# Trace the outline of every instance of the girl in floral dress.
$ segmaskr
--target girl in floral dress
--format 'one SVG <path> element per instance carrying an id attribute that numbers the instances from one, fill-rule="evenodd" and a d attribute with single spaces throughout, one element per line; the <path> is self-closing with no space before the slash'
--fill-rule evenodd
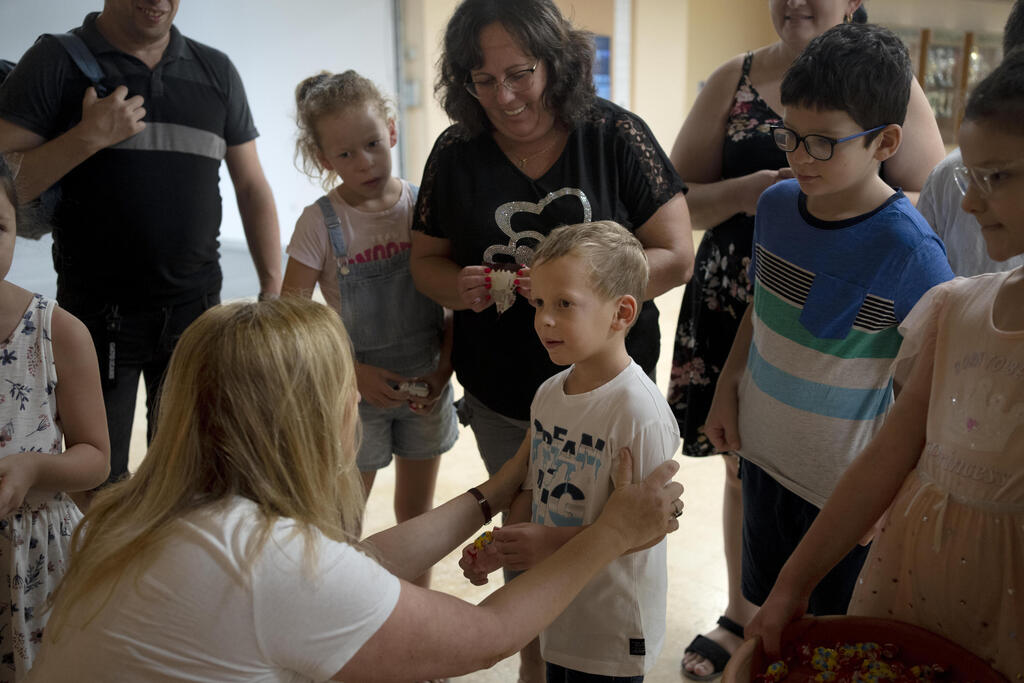
<path id="1" fill-rule="evenodd" d="M 0 682 L 19 681 L 27 674 L 39 645 L 47 617 L 47 599 L 65 572 L 71 533 L 82 513 L 63 491 L 83 491 L 102 484 L 109 470 L 109 444 L 96 354 L 85 325 L 40 294 L 33 294 L 5 280 L 0 283 L 0 328 L 5 340 L 0 345 L 0 590 Z M 6 277 L 11 264 L 19 211 L 12 174 L 0 154 L 0 275 Z"/>

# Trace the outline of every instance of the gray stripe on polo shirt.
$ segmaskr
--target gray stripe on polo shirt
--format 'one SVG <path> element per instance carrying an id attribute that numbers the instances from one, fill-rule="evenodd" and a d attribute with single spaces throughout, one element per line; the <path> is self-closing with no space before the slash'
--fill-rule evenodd
<path id="1" fill-rule="evenodd" d="M 147 122 L 145 130 L 111 147 L 117 149 L 127 149 L 139 151 L 155 151 L 178 152 L 206 157 L 219 161 L 224 159 L 227 147 L 225 139 L 211 132 L 180 124 Z"/>

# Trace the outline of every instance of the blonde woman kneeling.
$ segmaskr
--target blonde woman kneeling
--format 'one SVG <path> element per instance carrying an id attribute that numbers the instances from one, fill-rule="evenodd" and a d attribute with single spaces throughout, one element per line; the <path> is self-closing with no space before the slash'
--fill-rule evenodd
<path id="1" fill-rule="evenodd" d="M 316 680 L 405 681 L 455 675 L 483 668 L 517 651 L 560 613 L 593 574 L 617 556 L 678 527 L 672 515 L 683 487 L 669 480 L 678 466 L 666 462 L 641 484 L 628 485 L 630 456 L 623 452 L 619 487 L 596 523 L 542 563 L 477 606 L 408 583 L 481 527 L 489 507 L 467 492 L 436 509 L 357 544 L 353 536 L 364 507 L 355 463 L 358 401 L 349 341 L 335 311 L 302 299 L 232 304 L 208 310 L 180 337 L 165 380 L 155 438 L 136 476 L 101 493 L 74 535 L 71 567 L 59 589 L 31 681 L 283 681 Z M 525 459 L 517 458 L 477 489 L 495 511 L 505 509 L 525 476 Z"/>

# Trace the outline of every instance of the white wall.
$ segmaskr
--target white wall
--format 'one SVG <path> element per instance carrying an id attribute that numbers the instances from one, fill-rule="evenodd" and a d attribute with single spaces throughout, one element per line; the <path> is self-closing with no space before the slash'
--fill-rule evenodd
<path id="1" fill-rule="evenodd" d="M 231 3 L 220 0 L 182 0 L 175 24 L 186 35 L 228 53 L 242 77 L 259 132 L 256 146 L 277 202 L 283 242 L 287 242 L 301 209 L 321 193 L 319 186 L 310 182 L 294 167 L 294 88 L 301 79 L 320 70 L 342 71 L 351 67 L 374 81 L 388 93 L 395 93 L 396 74 L 393 5 L 391 0 L 259 0 L 243 3 Z M 0 57 L 16 61 L 41 33 L 65 31 L 79 24 L 87 12 L 100 9 L 103 0 L 0 0 Z M 226 168 L 222 165 L 221 192 L 225 202 L 221 238 L 225 243 L 245 240 Z"/>

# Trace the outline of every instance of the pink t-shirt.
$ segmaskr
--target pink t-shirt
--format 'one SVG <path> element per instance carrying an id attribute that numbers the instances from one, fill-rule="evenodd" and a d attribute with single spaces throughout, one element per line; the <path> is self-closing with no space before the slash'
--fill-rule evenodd
<path id="1" fill-rule="evenodd" d="M 335 189 L 327 195 L 339 218 L 350 263 L 361 263 L 390 258 L 399 252 L 411 248 L 410 228 L 416 199 L 408 182 L 402 179 L 402 191 L 398 201 L 390 208 L 377 212 L 364 212 L 349 205 Z M 340 296 L 337 280 L 337 268 L 335 256 L 329 240 L 322 212 L 315 203 L 304 209 L 297 222 L 286 252 L 292 258 L 306 266 L 320 271 L 317 282 L 327 304 L 340 313 Z"/>

